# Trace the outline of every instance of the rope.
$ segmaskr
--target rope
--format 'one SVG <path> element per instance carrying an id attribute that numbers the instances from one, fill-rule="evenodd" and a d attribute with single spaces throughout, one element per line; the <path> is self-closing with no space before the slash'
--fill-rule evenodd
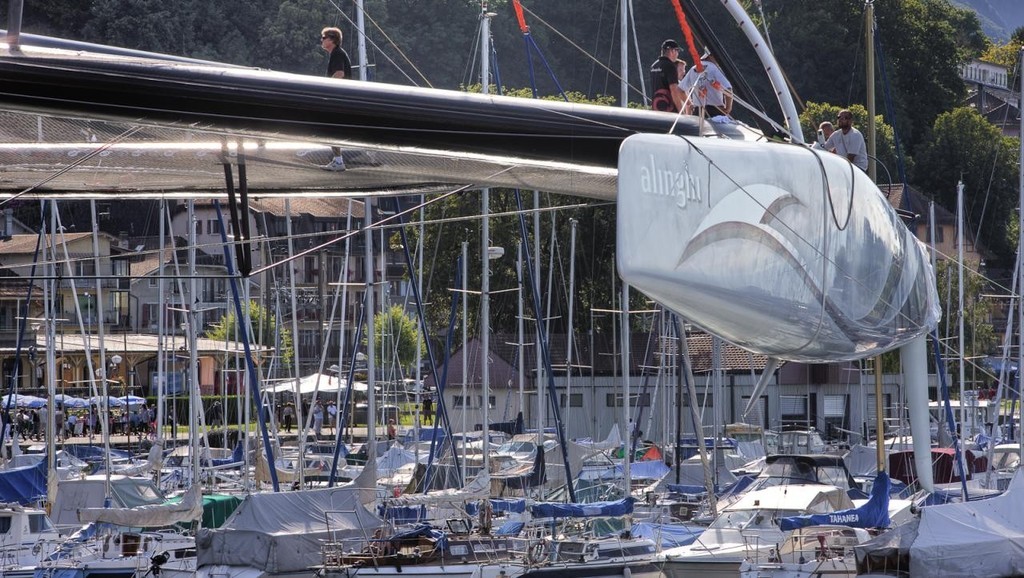
<path id="1" fill-rule="evenodd" d="M 693 38 L 693 34 L 679 0 L 672 0 L 673 7 L 679 24 L 684 36 L 690 56 L 698 72 L 703 72 L 704 68 L 700 59 L 700 55 L 696 48 Z"/>

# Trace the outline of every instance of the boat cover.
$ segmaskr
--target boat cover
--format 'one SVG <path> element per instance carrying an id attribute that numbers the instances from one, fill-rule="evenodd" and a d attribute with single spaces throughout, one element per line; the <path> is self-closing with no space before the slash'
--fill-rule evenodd
<path id="1" fill-rule="evenodd" d="M 1004 494 L 983 500 L 942 504 L 920 508 L 920 519 L 899 527 L 855 548 L 859 570 L 879 569 L 885 563 L 890 569 L 897 563 L 912 576 L 972 578 L 989 578 L 1024 575 L 1024 479 L 1018 469 Z"/>
<path id="2" fill-rule="evenodd" d="M 566 503 L 544 502 L 536 503 L 531 506 L 531 514 L 536 518 L 567 518 L 608 517 L 623 516 L 633 512 L 634 498 L 628 497 L 620 500 L 597 502 L 580 504 L 576 503 Z"/>
<path id="3" fill-rule="evenodd" d="M 890 477 L 883 471 L 877 474 L 873 485 L 870 499 L 860 507 L 827 513 L 787 517 L 781 518 L 779 527 L 784 531 L 790 531 L 799 528 L 818 525 L 839 525 L 860 528 L 887 528 L 890 524 L 888 511 L 890 488 Z"/>
<path id="4" fill-rule="evenodd" d="M 196 538 L 198 566 L 222 565 L 241 566 L 259 569 L 269 574 L 306 571 L 310 567 L 321 563 L 321 547 L 325 541 L 369 536 L 381 525 L 381 520 L 363 506 L 360 496 L 363 490 L 354 483 L 341 487 L 289 492 L 249 494 L 223 527 L 212 529 L 200 528 Z"/>
<path id="5" fill-rule="evenodd" d="M 78 510 L 78 516 L 81 523 L 98 522 L 104 522 L 126 527 L 139 528 L 155 528 L 169 526 L 182 522 L 189 522 L 201 519 L 203 512 L 203 508 L 201 491 L 198 485 L 192 485 L 180 501 L 123 508 L 114 507 L 102 508 L 82 508 Z"/>
<path id="6" fill-rule="evenodd" d="M 41 460 L 37 463 L 30 466 L 12 468 L 0 471 L 0 502 L 7 502 L 25 505 L 34 503 L 47 494 L 46 484 L 47 480 L 47 460 Z"/>

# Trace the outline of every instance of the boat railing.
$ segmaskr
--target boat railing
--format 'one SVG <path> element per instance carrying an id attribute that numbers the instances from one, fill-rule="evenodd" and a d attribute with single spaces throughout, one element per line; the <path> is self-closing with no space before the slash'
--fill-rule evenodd
<path id="1" fill-rule="evenodd" d="M 866 530 L 847 527 L 835 527 L 817 526 L 794 530 L 783 543 L 765 553 L 761 552 L 753 561 L 759 563 L 803 563 L 813 560 L 825 560 L 837 558 L 852 558 L 854 554 L 854 547 L 871 537 Z"/>

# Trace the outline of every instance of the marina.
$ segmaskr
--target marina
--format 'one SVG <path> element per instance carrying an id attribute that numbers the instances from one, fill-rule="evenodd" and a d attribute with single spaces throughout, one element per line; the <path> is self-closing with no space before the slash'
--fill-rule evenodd
<path id="1" fill-rule="evenodd" d="M 283 66 L 256 67 L 21 32 L 24 10 L 36 0 L 10 0 L 0 64 L 0 578 L 603 578 L 1002 577 L 1024 573 L 1020 461 L 1021 253 L 1006 246 L 1024 221 L 1004 190 L 991 203 L 1006 223 L 973 222 L 959 182 L 953 210 L 935 216 L 939 185 L 922 192 L 909 185 L 899 142 L 913 126 L 919 174 L 945 166 L 930 136 L 943 133 L 946 112 L 874 108 L 875 82 L 890 83 L 882 46 L 873 0 L 852 11 L 863 26 L 864 104 L 804 102 L 783 63 L 807 74 L 818 61 L 782 62 L 795 34 L 768 34 L 790 16 L 762 3 L 669 0 L 663 8 L 616 6 L 620 98 L 539 98 L 534 57 L 559 84 L 530 28 L 550 25 L 520 0 L 496 7 L 480 1 L 472 57 L 458 90 L 391 82 L 395 36 L 367 52 L 367 10 L 361 0 L 317 24 L 326 77 Z M 963 57 L 957 81 L 1020 108 L 997 52 L 947 42 Z M 499 12 L 508 8 L 526 45 L 531 87 L 515 97 L 498 72 Z M 629 61 L 632 41 L 670 29 L 650 70 Z M 269 13 L 258 32 L 271 47 L 288 27 L 270 19 L 296 7 L 268 2 L 237 10 Z M 928 26 L 981 26 L 952 7 L 929 4 Z M 905 6 L 883 6 L 886 26 Z M 99 16 L 97 4 L 67 18 Z M 419 51 L 446 52 L 421 38 Z"/>

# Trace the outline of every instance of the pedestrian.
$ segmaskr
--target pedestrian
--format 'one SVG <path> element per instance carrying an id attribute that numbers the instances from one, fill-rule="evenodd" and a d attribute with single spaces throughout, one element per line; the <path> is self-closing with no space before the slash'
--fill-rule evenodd
<path id="1" fill-rule="evenodd" d="M 422 404 L 423 424 L 433 423 L 433 401 L 431 395 L 426 395 L 423 400 Z"/>
<path id="2" fill-rule="evenodd" d="M 683 109 L 686 114 L 693 114 L 710 118 L 718 116 L 730 116 L 733 104 L 732 85 L 719 66 L 710 50 L 706 48 L 701 58 L 699 70 L 696 63 L 679 82 L 679 87 L 683 95 L 684 102 Z"/>
<path id="3" fill-rule="evenodd" d="M 291 434 L 294 415 L 295 415 L 294 406 L 291 402 L 288 402 L 283 409 L 283 420 L 285 431 Z"/>
<path id="4" fill-rule="evenodd" d="M 650 71 L 653 94 L 652 101 L 652 109 L 665 112 L 677 113 L 682 109 L 683 95 L 678 85 L 679 78 L 676 65 L 680 49 L 676 40 L 668 39 L 662 43 L 660 56 L 651 66 Z"/>
<path id="5" fill-rule="evenodd" d="M 312 411 L 314 435 L 318 438 L 320 436 L 323 424 L 324 416 L 322 404 L 318 399 Z"/>
<path id="6" fill-rule="evenodd" d="M 329 55 L 327 71 L 326 76 L 330 78 L 350 79 L 352 75 L 351 62 L 346 52 L 341 48 L 342 34 L 341 29 L 334 27 L 326 27 L 321 30 L 321 46 Z M 328 164 L 323 166 L 324 169 L 338 172 L 345 171 L 346 167 L 340 147 L 332 147 L 333 158 Z"/>
<path id="7" fill-rule="evenodd" d="M 214 401 L 210 409 L 210 424 L 211 426 L 215 425 L 218 426 L 222 425 L 222 409 L 220 401 Z"/>
<path id="8" fill-rule="evenodd" d="M 387 440 L 395 440 L 397 436 L 397 432 L 394 418 L 388 421 L 387 432 Z"/>
<path id="9" fill-rule="evenodd" d="M 837 116 L 838 129 L 825 141 L 825 149 L 846 158 L 860 169 L 866 172 L 868 165 L 868 160 L 865 140 L 861 132 L 853 127 L 853 116 L 851 111 L 847 109 L 841 109 Z"/>
<path id="10" fill-rule="evenodd" d="M 330 401 L 327 408 L 328 420 L 329 427 L 331 430 L 332 434 L 335 433 L 335 430 L 337 422 L 337 408 L 334 401 Z"/>

